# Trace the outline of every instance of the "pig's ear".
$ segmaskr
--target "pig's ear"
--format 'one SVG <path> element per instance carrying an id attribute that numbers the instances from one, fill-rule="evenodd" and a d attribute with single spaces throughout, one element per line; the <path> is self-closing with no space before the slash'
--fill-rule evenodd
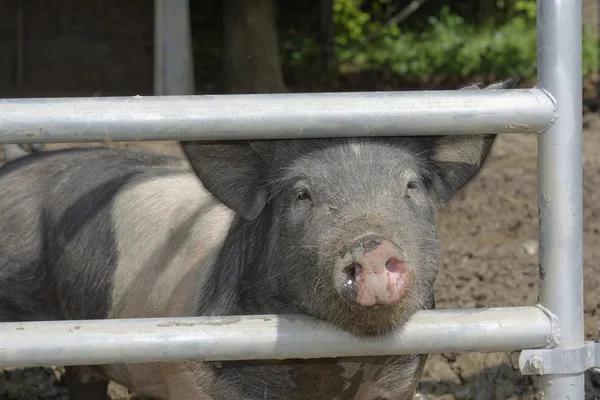
<path id="1" fill-rule="evenodd" d="M 267 189 L 262 180 L 263 162 L 258 153 L 252 149 L 248 141 L 229 141 L 220 143 L 206 142 L 181 142 L 182 148 L 193 169 L 206 189 L 210 191 L 217 199 L 240 215 L 245 219 L 250 220 L 257 218 L 262 211 L 267 199 Z"/>
<path id="2" fill-rule="evenodd" d="M 433 182 L 433 187 L 439 200 L 444 203 L 452 199 L 455 193 L 475 177 L 485 161 L 497 135 L 448 135 L 435 138 L 432 143 L 431 160 L 435 166 L 436 172 Z M 515 88 L 518 82 L 518 78 L 511 78 L 506 80 L 493 83 L 484 88 L 482 84 L 473 84 L 463 87 L 457 90 L 479 90 L 510 89 Z"/>

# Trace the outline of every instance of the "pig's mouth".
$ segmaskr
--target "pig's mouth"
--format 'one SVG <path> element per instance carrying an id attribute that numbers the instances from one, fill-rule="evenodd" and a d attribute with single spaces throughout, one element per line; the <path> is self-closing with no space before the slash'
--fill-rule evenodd
<path id="1" fill-rule="evenodd" d="M 314 305 L 319 311 L 320 317 L 354 335 L 360 337 L 382 335 L 401 328 L 415 312 L 427 306 L 419 301 L 413 286 L 414 276 L 411 276 L 404 287 L 401 297 L 393 302 L 387 301 L 391 297 L 387 297 L 382 301 L 375 301 L 365 306 L 356 301 L 359 297 L 355 286 L 343 286 L 334 294 L 327 296 L 329 301 L 317 301 L 321 304 L 328 304 L 327 309 L 322 309 L 318 303 Z M 344 290 L 351 290 L 344 296 Z"/>
<path id="2" fill-rule="evenodd" d="M 400 300 L 390 304 L 375 303 L 364 307 L 351 298 L 356 299 L 355 295 L 350 297 L 342 295 L 341 290 L 336 290 L 332 287 L 324 287 L 316 292 L 307 307 L 300 307 L 301 311 L 331 323 L 352 334 L 359 337 L 382 335 L 401 328 L 416 311 L 426 307 L 418 301 L 418 296 L 414 296 L 414 289 L 410 285 Z"/>
<path id="3" fill-rule="evenodd" d="M 404 253 L 394 242 L 381 235 L 370 233 L 356 238 L 344 246 L 345 252 L 333 261 L 333 282 L 335 289 L 349 313 L 359 317 L 362 322 L 372 320 L 378 321 L 373 325 L 380 327 L 373 330 L 377 331 L 394 325 L 398 318 L 396 314 L 405 312 L 406 301 L 415 280 L 415 269 L 405 261 Z"/>
<path id="4" fill-rule="evenodd" d="M 331 322 L 339 326 L 343 329 L 356 336 L 367 336 L 382 335 L 401 328 L 408 320 L 415 310 L 406 302 L 402 302 L 391 305 L 387 304 L 377 304 L 367 307 L 363 307 L 347 303 L 343 312 L 339 312 Z"/>
<path id="5" fill-rule="evenodd" d="M 393 241 L 383 235 L 371 232 L 343 242 L 338 239 L 330 248 L 342 248 L 340 252 L 327 252 L 333 256 L 320 258 L 317 262 L 317 273 L 322 275 L 317 278 L 314 296 L 309 301 L 309 313 L 336 325 L 357 336 L 366 336 L 384 334 L 402 326 L 414 312 L 420 308 L 419 295 L 416 268 L 407 260 L 404 251 Z"/>

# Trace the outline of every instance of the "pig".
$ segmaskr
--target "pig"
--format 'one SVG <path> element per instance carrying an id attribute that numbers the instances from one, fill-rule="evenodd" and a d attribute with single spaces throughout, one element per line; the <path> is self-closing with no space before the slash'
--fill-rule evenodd
<path id="1" fill-rule="evenodd" d="M 185 159 L 145 152 L 104 148 L 80 148 L 36 153 L 15 159 L 0 168 L 0 214 L 4 221 L 0 226 L 0 321 L 21 321 L 303 313 L 328 322 L 358 337 L 370 337 L 400 330 L 415 312 L 435 308 L 434 285 L 441 258 L 435 221 L 438 208 L 475 177 L 489 154 L 496 135 L 464 136 L 396 137 L 200 142 L 181 142 Z M 349 357 L 330 359 L 206 362 L 175 362 L 66 367 L 66 379 L 72 399 L 105 400 L 108 381 L 113 380 L 141 394 L 159 399 L 354 399 L 358 400 L 411 399 L 418 384 L 427 356 L 416 354 L 397 356 Z M 486 86 L 473 83 L 462 90 L 510 89 L 518 82 L 512 78 Z"/>

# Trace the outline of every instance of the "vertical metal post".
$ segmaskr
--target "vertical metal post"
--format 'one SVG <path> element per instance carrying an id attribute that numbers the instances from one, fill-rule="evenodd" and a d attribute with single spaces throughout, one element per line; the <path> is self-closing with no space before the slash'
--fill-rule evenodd
<path id="1" fill-rule="evenodd" d="M 552 127 L 540 136 L 538 144 L 538 158 L 540 227 L 540 289 L 539 302 L 558 317 L 561 336 L 559 348 L 577 348 L 583 346 L 584 334 L 583 315 L 582 184 L 582 0 L 537 0 L 537 41 L 538 75 L 540 87 L 549 91 L 556 100 L 558 108 L 558 119 Z M 569 375 L 545 375 L 541 377 L 542 398 L 546 400 L 584 400 L 584 374 L 580 373 Z"/>
<path id="2" fill-rule="evenodd" d="M 155 37 L 154 74 L 154 95 L 194 95 L 193 58 L 189 6 L 189 0 L 154 0 L 155 25 L 154 32 Z"/>

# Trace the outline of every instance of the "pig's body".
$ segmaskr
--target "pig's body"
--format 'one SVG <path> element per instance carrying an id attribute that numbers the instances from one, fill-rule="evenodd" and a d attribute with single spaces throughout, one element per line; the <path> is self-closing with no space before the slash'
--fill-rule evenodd
<path id="1" fill-rule="evenodd" d="M 477 173 L 488 153 L 494 137 L 388 138 L 206 143 L 182 143 L 192 169 L 183 160 L 159 155 L 111 149 L 77 149 L 21 157 L 0 169 L 0 214 L 4 220 L 0 225 L 0 321 L 300 313 L 311 314 L 359 336 L 383 333 L 401 327 L 416 310 L 434 308 L 433 289 L 440 257 L 435 224 L 435 197 L 445 202 Z M 411 399 L 426 358 L 422 355 L 395 357 L 206 363 L 165 363 L 141 365 L 113 365 L 87 369 L 68 368 L 67 375 L 73 399 L 105 399 L 106 382 L 96 381 L 96 371 L 145 395 L 167 399 Z M 514 81 L 494 86 L 514 86 Z"/>
<path id="2" fill-rule="evenodd" d="M 233 214 L 207 193 L 182 160 L 169 157 L 104 149 L 86 149 L 44 153 L 15 161 L 0 169 L 0 176 L 10 193 L 0 205 L 0 212 L 9 222 L 0 226 L 6 246 L 0 245 L 0 257 L 4 262 L 0 271 L 0 320 L 39 320 L 117 318 L 140 316 L 178 316 L 193 315 L 198 306 L 199 290 L 193 286 L 196 274 L 200 279 L 203 265 L 212 263 L 218 247 L 223 241 Z M 134 388 L 160 398 L 166 398 L 164 386 L 150 368 L 109 368 L 110 377 Z M 146 377 L 146 382 L 137 382 L 138 377 Z M 204 223 L 212 229 L 202 229 Z"/>
<path id="3" fill-rule="evenodd" d="M 245 274 L 252 274 L 251 270 L 232 271 L 239 262 L 213 268 L 234 217 L 234 213 L 212 197 L 182 160 L 163 156 L 96 148 L 44 153 L 15 161 L 0 170 L 0 181 L 12 193 L 1 203 L 0 214 L 17 223 L 1 224 L 0 233 L 7 243 L 18 240 L 19 246 L 0 246 L 0 257 L 6 261 L 0 271 L 0 321 L 194 316 L 202 308 L 202 315 L 224 315 L 244 313 L 275 313 L 302 312 L 296 308 L 274 302 L 269 306 L 258 305 L 250 298 L 232 302 Z M 181 398 L 201 398 L 202 389 L 215 399 L 318 399 L 350 398 L 360 387 L 367 388 L 376 376 L 385 372 L 407 392 L 413 390 L 424 357 L 353 359 L 339 364 L 328 360 L 278 361 L 271 366 L 263 362 L 239 363 L 222 363 L 218 369 L 211 363 L 188 363 L 194 385 L 186 385 Z M 179 364 L 113 365 L 92 369 L 143 394 L 158 398 L 168 398 L 164 379 L 181 365 Z M 204 285 L 210 278 L 221 280 L 227 286 L 200 305 Z M 256 235 L 248 225 L 249 233 L 237 232 L 251 242 Z M 256 297 L 270 297 L 261 291 L 261 283 L 255 282 Z M 195 384 L 199 376 L 206 381 L 202 387 Z M 169 390 L 182 389 L 178 380 Z M 198 387 L 198 393 L 189 392 L 190 387 Z"/>

